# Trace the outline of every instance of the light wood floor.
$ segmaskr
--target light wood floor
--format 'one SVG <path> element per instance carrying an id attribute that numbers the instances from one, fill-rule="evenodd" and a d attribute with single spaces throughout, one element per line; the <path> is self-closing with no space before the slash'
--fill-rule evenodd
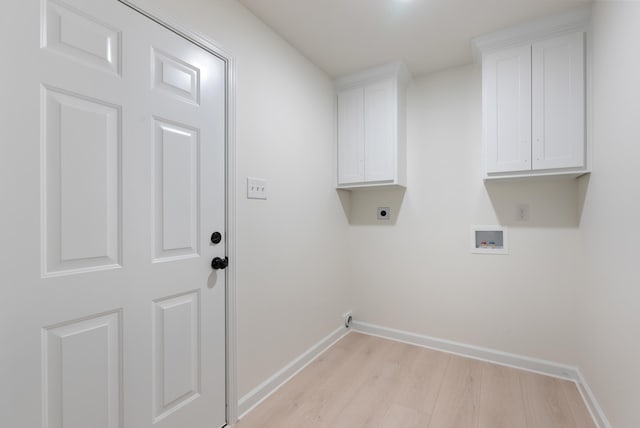
<path id="1" fill-rule="evenodd" d="M 342 339 L 242 419 L 235 428 L 266 427 L 335 427 L 356 428 L 360 427 L 489 428 L 569 428 L 591 428 L 595 426 L 575 385 L 571 382 L 361 334 L 351 333 Z"/>

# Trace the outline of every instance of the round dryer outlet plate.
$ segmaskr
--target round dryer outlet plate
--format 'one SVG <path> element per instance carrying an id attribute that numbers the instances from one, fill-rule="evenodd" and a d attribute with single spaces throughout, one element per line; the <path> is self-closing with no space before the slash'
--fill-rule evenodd
<path id="1" fill-rule="evenodd" d="M 390 208 L 388 207 L 378 207 L 377 210 L 377 219 L 380 220 L 389 220 L 391 215 Z"/>

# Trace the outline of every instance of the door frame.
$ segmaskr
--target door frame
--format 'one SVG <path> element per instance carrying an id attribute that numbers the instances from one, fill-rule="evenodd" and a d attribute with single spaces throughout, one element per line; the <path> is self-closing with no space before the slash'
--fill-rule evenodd
<path id="1" fill-rule="evenodd" d="M 225 162 L 226 172 L 225 176 L 226 232 L 225 246 L 226 254 L 231 261 L 226 270 L 226 300 L 225 304 L 226 312 L 225 340 L 226 368 L 225 390 L 226 400 L 226 425 L 232 425 L 238 420 L 237 364 L 236 317 L 236 256 L 236 235 L 235 231 L 236 221 L 236 185 L 235 174 L 236 170 L 235 85 L 235 59 L 229 51 L 221 48 L 219 43 L 200 33 L 190 30 L 168 18 L 167 15 L 152 7 L 139 5 L 137 0 L 116 0 L 124 5 L 129 7 L 174 33 L 222 60 L 225 65 L 225 149 L 226 157 Z"/>

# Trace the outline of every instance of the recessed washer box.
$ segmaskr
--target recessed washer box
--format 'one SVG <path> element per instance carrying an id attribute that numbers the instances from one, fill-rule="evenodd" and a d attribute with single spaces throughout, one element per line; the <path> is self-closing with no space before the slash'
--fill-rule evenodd
<path id="1" fill-rule="evenodd" d="M 471 226 L 471 252 L 478 254 L 508 254 L 508 237 L 506 228 L 502 226 Z"/>

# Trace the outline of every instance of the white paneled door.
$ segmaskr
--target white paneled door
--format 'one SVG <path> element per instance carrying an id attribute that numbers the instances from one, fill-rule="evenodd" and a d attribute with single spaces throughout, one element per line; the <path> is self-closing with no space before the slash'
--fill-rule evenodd
<path id="1" fill-rule="evenodd" d="M 225 218 L 226 63 L 115 0 L 36 0 L 7 3 L 3 11 L 2 116 L 2 204 L 0 390 L 0 426 L 10 428 L 182 428 L 219 427 L 225 424 Z M 211 235 L 220 231 L 222 242 L 214 244 Z M 212 259 L 219 257 L 217 269 L 212 269 Z"/>

